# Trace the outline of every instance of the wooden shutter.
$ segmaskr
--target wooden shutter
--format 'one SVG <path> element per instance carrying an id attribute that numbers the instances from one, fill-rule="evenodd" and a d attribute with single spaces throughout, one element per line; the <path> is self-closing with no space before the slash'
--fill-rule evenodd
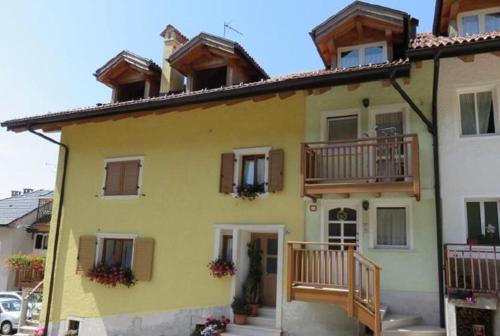
<path id="1" fill-rule="evenodd" d="M 122 173 L 122 162 L 108 162 L 105 167 L 106 171 L 106 176 L 104 190 L 104 195 L 108 196 L 115 195 L 121 195 L 122 177 L 121 179 Z"/>
<path id="2" fill-rule="evenodd" d="M 139 281 L 151 281 L 152 277 L 153 262 L 154 248 L 154 238 L 137 238 L 135 241 L 134 252 L 133 267 L 133 271 L 135 278 Z"/>
<path id="3" fill-rule="evenodd" d="M 284 166 L 284 151 L 280 149 L 275 150 L 271 150 L 269 153 L 269 171 L 268 192 L 275 192 L 283 190 Z"/>
<path id="4" fill-rule="evenodd" d="M 233 191 L 234 166 L 235 162 L 235 153 L 226 153 L 221 155 L 221 160 L 220 183 L 220 193 L 232 193 Z"/>
<path id="5" fill-rule="evenodd" d="M 95 236 L 81 236 L 79 240 L 78 254 L 77 261 L 77 267 L 76 274 L 83 274 L 93 268 L 95 264 L 96 244 L 97 240 Z"/>
<path id="6" fill-rule="evenodd" d="M 122 195 L 137 195 L 139 188 L 139 174 L 141 166 L 140 160 L 136 160 L 132 161 L 128 161 L 122 162 L 123 166 L 123 186 Z"/>

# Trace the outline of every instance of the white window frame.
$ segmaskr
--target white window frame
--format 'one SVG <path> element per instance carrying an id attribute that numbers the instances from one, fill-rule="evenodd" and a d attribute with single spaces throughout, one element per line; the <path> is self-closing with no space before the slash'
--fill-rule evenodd
<path id="1" fill-rule="evenodd" d="M 103 168 L 103 176 L 102 183 L 99 195 L 100 198 L 104 200 L 130 200 L 137 199 L 143 196 L 142 191 L 142 179 L 144 164 L 144 156 L 122 156 L 124 157 L 119 157 L 105 158 Z M 139 169 L 138 180 L 138 185 L 139 187 L 137 191 L 137 195 L 105 195 L 104 192 L 106 181 L 107 172 L 106 168 L 107 164 L 113 162 L 133 161 L 135 160 L 139 160 L 141 165 Z"/>
<path id="2" fill-rule="evenodd" d="M 369 210 L 370 234 L 370 248 L 378 250 L 397 251 L 410 251 L 414 249 L 413 240 L 413 203 L 411 199 L 401 200 L 384 199 L 384 200 L 370 200 Z M 383 245 L 378 245 L 377 240 L 378 223 L 377 222 L 377 208 L 406 208 L 406 238 L 407 243 L 405 246 Z"/>
<path id="3" fill-rule="evenodd" d="M 322 242 L 329 243 L 329 211 L 336 208 L 350 208 L 356 210 L 357 234 L 357 249 L 359 252 L 363 252 L 363 217 L 363 212 L 362 205 L 360 200 L 346 200 L 337 199 L 333 200 L 322 200 L 320 204 L 321 210 L 320 215 L 321 227 L 320 238 Z"/>
<path id="4" fill-rule="evenodd" d="M 383 47 L 383 56 L 384 60 L 381 64 L 387 62 L 388 60 L 387 41 L 378 41 L 380 42 L 369 43 L 365 44 L 342 47 L 338 48 L 337 54 L 338 66 L 339 68 L 343 67 L 342 64 L 342 60 L 341 56 L 343 52 L 346 52 L 355 50 L 359 50 L 359 64 L 356 66 L 363 66 L 365 62 L 365 49 L 373 47 Z"/>
<path id="5" fill-rule="evenodd" d="M 458 124 L 460 138 L 465 138 L 486 137 L 495 136 L 499 134 L 499 118 L 498 113 L 499 107 L 497 101 L 497 89 L 495 85 L 485 85 L 473 87 L 464 88 L 457 90 L 457 106 L 458 116 L 459 126 Z M 477 102 L 476 95 L 483 92 L 491 92 L 493 101 L 494 113 L 495 133 L 480 134 L 478 128 L 478 117 Z M 466 135 L 463 134 L 461 109 L 460 98 L 462 94 L 475 94 L 475 110 L 476 134 Z"/>
<path id="6" fill-rule="evenodd" d="M 499 227 L 500 227 L 500 198 L 490 197 L 481 197 L 477 198 L 471 197 L 469 198 L 465 198 L 463 206 L 464 208 L 464 221 L 466 228 L 465 228 L 467 238 L 469 235 L 469 226 L 467 212 L 467 202 L 476 202 L 480 203 L 480 210 L 481 230 L 482 234 L 485 235 L 486 233 L 485 213 L 484 202 L 497 202 L 497 207 Z M 500 232 L 496 234 L 498 234 L 500 238 Z"/>
<path id="7" fill-rule="evenodd" d="M 36 232 L 34 236 L 33 249 L 35 251 L 42 252 L 46 252 L 48 249 L 48 245 L 49 233 L 40 232 Z M 36 248 L 36 240 L 37 236 L 42 236 L 42 248 L 40 249 Z M 47 249 L 45 249 L 43 248 L 44 242 L 44 240 L 47 240 Z"/>
<path id="8" fill-rule="evenodd" d="M 242 180 L 242 170 L 243 158 L 244 156 L 259 155 L 264 155 L 265 157 L 264 188 L 264 192 L 260 194 L 260 198 L 262 196 L 268 195 L 269 169 L 269 153 L 273 147 L 267 146 L 265 147 L 259 147 L 247 148 L 233 149 L 233 153 L 235 154 L 235 159 L 233 181 L 233 196 L 237 196 L 237 189 L 240 184 Z"/>
<path id="9" fill-rule="evenodd" d="M 133 268 L 134 262 L 135 243 L 138 236 L 138 234 L 130 233 L 100 233 L 100 232 L 96 234 L 97 242 L 95 260 L 94 265 L 98 265 L 103 261 L 101 260 L 104 246 L 104 239 L 129 239 L 133 240 L 132 251 L 131 264 L 131 268 Z"/>
<path id="10" fill-rule="evenodd" d="M 328 141 L 328 135 L 329 130 L 328 119 L 332 118 L 352 116 L 355 115 L 357 116 L 357 135 L 359 139 L 361 135 L 360 133 L 361 129 L 361 109 L 344 109 L 346 110 L 328 111 L 322 112 L 321 116 L 320 127 L 320 131 L 321 141 Z"/>
<path id="11" fill-rule="evenodd" d="M 493 8 L 489 8 L 478 10 L 470 11 L 459 13 L 457 16 L 457 24 L 459 32 L 459 35 L 464 36 L 464 32 L 462 20 L 464 17 L 473 16 L 478 16 L 479 22 L 479 33 L 486 33 L 486 15 L 494 13 L 500 13 L 500 7 L 491 7 Z"/>

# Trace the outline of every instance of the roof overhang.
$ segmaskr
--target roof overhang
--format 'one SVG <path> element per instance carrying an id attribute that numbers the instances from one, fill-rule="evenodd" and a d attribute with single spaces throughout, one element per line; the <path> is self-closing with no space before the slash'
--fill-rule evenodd
<path id="1" fill-rule="evenodd" d="M 193 58 L 200 57 L 205 57 L 208 55 L 214 55 L 226 58 L 232 58 L 240 61 L 251 69 L 256 74 L 258 78 L 269 79 L 268 75 L 260 66 L 246 51 L 242 46 L 235 42 L 221 37 L 206 33 L 200 33 L 174 52 L 168 59 L 168 60 L 172 67 L 176 69 L 184 75 L 189 75 L 184 66 L 187 62 L 190 66 L 193 62 Z"/>
<path id="2" fill-rule="evenodd" d="M 125 50 L 124 50 L 110 60 L 103 66 L 97 70 L 94 75 L 97 80 L 111 87 L 115 86 L 120 79 L 118 78 L 127 72 L 137 72 L 146 77 L 155 77 L 159 78 L 161 75 L 161 68 L 152 61 L 152 60 L 144 58 L 138 55 Z"/>
<path id="3" fill-rule="evenodd" d="M 68 111 L 28 118 L 6 121 L 0 124 L 9 130 L 19 132 L 25 131 L 29 128 L 36 129 L 42 129 L 46 131 L 60 131 L 62 127 L 76 122 L 113 120 L 128 115 L 133 116 L 139 113 L 153 113 L 160 110 L 171 109 L 175 111 L 182 107 L 187 107 L 209 103 L 223 102 L 234 99 L 249 98 L 298 90 L 313 89 L 390 79 L 392 77 L 409 77 L 411 65 L 406 61 L 399 61 L 394 63 L 355 69 L 349 69 L 345 71 L 321 71 L 317 73 L 312 73 L 299 74 L 282 79 L 274 79 L 238 85 L 231 87 L 200 91 L 141 100 L 137 101 L 111 104 L 72 111 Z"/>

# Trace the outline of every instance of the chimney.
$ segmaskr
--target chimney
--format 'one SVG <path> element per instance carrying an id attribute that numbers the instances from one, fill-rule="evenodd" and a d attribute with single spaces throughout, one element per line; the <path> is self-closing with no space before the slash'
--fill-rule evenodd
<path id="1" fill-rule="evenodd" d="M 11 192 L 11 196 L 13 197 L 21 195 L 21 191 L 13 190 Z"/>
<path id="2" fill-rule="evenodd" d="M 171 92 L 178 92 L 184 90 L 184 76 L 174 69 L 173 69 L 167 59 L 180 47 L 189 40 L 173 26 L 169 24 L 163 31 L 160 36 L 164 38 L 164 45 L 163 56 L 162 71 L 160 91 L 160 94 L 165 94 Z"/>
<path id="3" fill-rule="evenodd" d="M 28 188 L 24 188 L 23 190 L 23 194 L 25 194 L 30 193 L 34 191 L 34 189 Z"/>

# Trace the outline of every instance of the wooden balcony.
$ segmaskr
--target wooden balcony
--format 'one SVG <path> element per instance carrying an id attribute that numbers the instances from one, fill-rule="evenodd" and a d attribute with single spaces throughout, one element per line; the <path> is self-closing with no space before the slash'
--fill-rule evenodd
<path id="1" fill-rule="evenodd" d="M 496 297 L 499 289 L 500 251 L 497 246 L 458 244 L 447 244 L 445 247 L 445 257 L 446 285 L 448 295 L 458 292 L 467 292 L 489 294 Z"/>
<path id="2" fill-rule="evenodd" d="M 381 268 L 376 264 L 356 251 L 355 244 L 321 243 L 302 242 L 288 242 L 288 260 L 287 297 L 288 301 L 302 301 L 328 303 L 338 305 L 344 309 L 349 317 L 355 318 L 373 331 L 375 336 L 381 335 L 380 290 L 380 276 Z"/>
<path id="3" fill-rule="evenodd" d="M 301 168 L 302 195 L 315 199 L 326 194 L 339 194 L 347 197 L 352 193 L 371 193 L 378 197 L 383 192 L 407 192 L 420 200 L 419 147 L 417 135 L 401 135 L 393 136 L 324 142 L 302 143 Z"/>
<path id="4" fill-rule="evenodd" d="M 20 289 L 25 288 L 35 288 L 37 284 L 44 280 L 44 270 L 36 270 L 29 267 L 21 270 L 16 270 L 15 287 Z"/>

